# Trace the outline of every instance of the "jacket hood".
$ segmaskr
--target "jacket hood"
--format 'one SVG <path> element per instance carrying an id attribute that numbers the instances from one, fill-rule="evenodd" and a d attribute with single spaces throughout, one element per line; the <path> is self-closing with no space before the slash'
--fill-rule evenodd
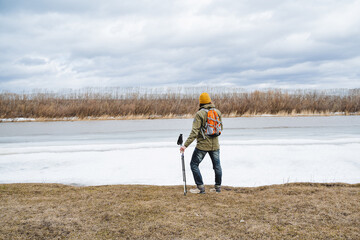
<path id="1" fill-rule="evenodd" d="M 199 110 L 204 109 L 208 109 L 215 108 L 215 105 L 212 103 L 208 103 L 210 104 L 206 104 L 200 107 Z"/>

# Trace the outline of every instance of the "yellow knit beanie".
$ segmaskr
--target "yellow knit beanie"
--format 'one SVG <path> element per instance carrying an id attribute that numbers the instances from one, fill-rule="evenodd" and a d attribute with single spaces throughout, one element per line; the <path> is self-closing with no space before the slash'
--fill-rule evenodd
<path id="1" fill-rule="evenodd" d="M 199 98 L 199 103 L 202 104 L 206 104 L 211 102 L 211 99 L 208 93 L 205 92 L 201 94 Z"/>

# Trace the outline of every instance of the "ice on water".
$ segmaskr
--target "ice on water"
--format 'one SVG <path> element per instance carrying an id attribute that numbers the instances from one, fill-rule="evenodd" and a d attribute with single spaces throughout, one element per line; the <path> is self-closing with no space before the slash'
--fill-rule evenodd
<path id="1" fill-rule="evenodd" d="M 83 185 L 131 184 L 182 185 L 182 177 L 180 155 L 176 142 L 179 134 L 183 132 L 185 139 L 190 132 L 192 119 L 173 119 L 171 120 L 138 120 L 104 121 L 46 122 L 0 123 L 0 183 L 23 183 L 30 182 L 74 184 Z M 225 128 L 221 137 L 221 159 L 223 171 L 223 185 L 236 186 L 254 186 L 295 182 L 337 182 L 360 183 L 360 120 L 360 116 L 335 116 L 333 117 L 279 117 L 233 118 L 224 119 Z M 200 165 L 205 184 L 214 184 L 214 175 L 208 155 Z M 185 152 L 186 167 L 188 183 L 194 184 L 189 165 L 195 142 Z"/>

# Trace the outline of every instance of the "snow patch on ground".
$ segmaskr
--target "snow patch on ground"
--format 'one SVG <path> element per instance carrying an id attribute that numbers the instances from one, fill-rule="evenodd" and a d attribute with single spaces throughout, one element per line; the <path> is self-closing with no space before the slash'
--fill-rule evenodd
<path id="1" fill-rule="evenodd" d="M 138 184 L 164 185 L 182 185 L 181 157 L 176 142 L 179 132 L 185 133 L 190 131 L 192 119 L 173 120 L 103 121 L 48 122 L 15 123 L 0 124 L 0 183 L 59 183 L 77 185 Z M 224 119 L 225 129 L 220 138 L 221 146 L 220 154 L 223 171 L 223 185 L 248 187 L 293 182 L 335 182 L 360 183 L 360 116 L 338 117 L 274 118 L 234 118 Z M 206 156 L 200 166 L 205 184 L 210 185 L 214 184 L 214 174 L 209 156 Z M 185 152 L 187 184 L 194 184 L 190 166 L 190 161 L 195 144 L 194 142 Z"/>
<path id="2" fill-rule="evenodd" d="M 0 119 L 0 122 L 23 122 L 44 121 L 68 121 L 91 120 L 124 120 L 129 118 L 132 119 L 163 119 L 161 118 L 168 119 L 172 117 L 166 116 L 157 115 L 141 116 L 137 116 L 135 115 L 130 117 L 126 116 L 116 116 L 118 117 L 109 116 L 95 117 L 89 116 L 82 119 L 78 117 L 74 117 L 52 118 L 4 118 Z M 244 117 L 282 117 L 286 116 L 291 117 L 296 117 L 309 116 L 307 117 L 316 116 L 325 116 L 321 113 L 318 114 L 314 113 L 305 114 L 299 113 L 297 114 L 291 114 L 287 115 L 279 114 L 254 114 L 244 115 Z M 343 112 L 330 112 L 324 115 L 336 116 L 349 115 L 359 115 L 358 112 L 347 113 Z M 190 118 L 194 115 L 188 114 L 183 115 L 173 116 L 179 119 Z"/>
<path id="3" fill-rule="evenodd" d="M 36 119 L 34 118 L 3 118 L 5 119 L 0 119 L 0 122 L 23 122 L 32 121 L 36 121 Z"/>
<path id="4" fill-rule="evenodd" d="M 181 165 L 180 156 L 178 147 L 167 143 L 141 143 L 137 144 L 118 144 L 67 146 L 27 147 L 20 148 L 14 147 L 0 148 L 0 183 L 29 182 L 58 183 L 88 185 L 127 184 L 176 185 L 182 184 Z M 354 156 L 360 156 L 360 139 L 353 139 L 352 141 L 342 140 L 337 141 L 309 142 L 305 145 L 303 141 L 284 142 L 280 141 L 271 143 L 266 141 L 249 143 L 230 141 L 223 144 L 221 150 L 221 159 L 223 170 L 223 185 L 238 186 L 255 186 L 293 182 L 337 182 L 356 183 L 360 182 L 360 163 Z M 214 184 L 214 175 L 210 159 L 207 155 L 200 166 L 205 184 Z M 190 146 L 185 153 L 187 182 L 194 185 L 189 164 L 193 150 Z"/>

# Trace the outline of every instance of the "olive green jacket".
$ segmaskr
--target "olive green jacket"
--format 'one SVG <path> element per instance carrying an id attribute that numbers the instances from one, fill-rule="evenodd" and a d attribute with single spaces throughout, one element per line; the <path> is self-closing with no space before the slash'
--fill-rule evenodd
<path id="1" fill-rule="evenodd" d="M 200 109 L 204 108 L 206 109 L 215 108 L 215 105 L 210 103 L 203 106 L 202 106 L 196 114 L 194 118 L 194 119 L 191 132 L 184 145 L 186 147 L 188 147 L 196 138 L 197 142 L 196 148 L 200 150 L 207 151 L 214 151 L 220 149 L 220 147 L 218 137 L 213 137 L 205 136 L 205 140 L 200 128 L 205 128 L 205 125 L 207 116 L 207 112 Z M 221 113 L 217 108 L 216 111 L 219 115 L 219 119 L 222 123 L 222 117 Z M 221 128 L 223 131 L 223 125 L 221 122 Z"/>

